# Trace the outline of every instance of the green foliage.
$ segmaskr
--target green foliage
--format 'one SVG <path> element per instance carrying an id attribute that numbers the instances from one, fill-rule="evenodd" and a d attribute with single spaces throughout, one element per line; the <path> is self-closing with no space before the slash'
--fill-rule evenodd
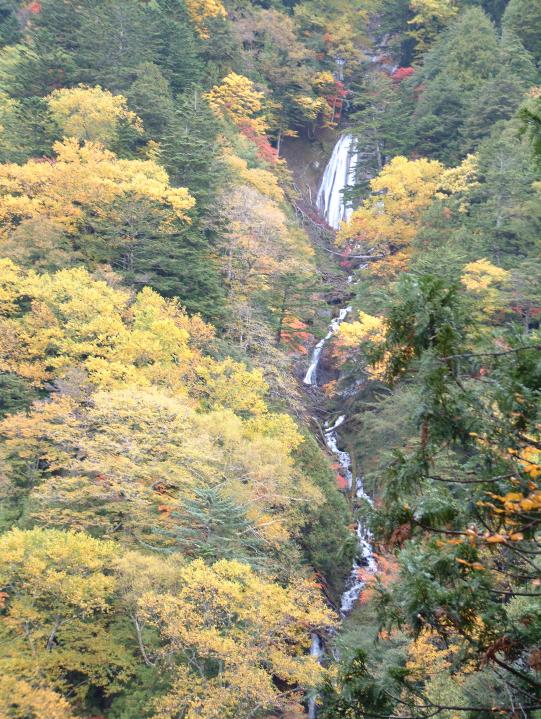
<path id="1" fill-rule="evenodd" d="M 307 522 L 303 530 L 301 541 L 311 565 L 315 568 L 323 579 L 327 582 L 334 597 L 338 598 L 357 550 L 355 539 L 347 529 L 350 519 L 350 511 L 344 496 L 337 490 L 335 477 L 313 437 L 306 434 L 304 443 L 297 452 L 297 462 L 304 472 L 308 474 L 323 493 L 325 501 L 315 511 L 307 512 Z"/>
<path id="2" fill-rule="evenodd" d="M 539 609 L 541 264 L 539 260 L 541 121 L 539 82 L 541 11 L 537 0 L 466 0 L 421 3 L 408 0 L 242 0 L 222 5 L 216 0 L 0 1 L 0 242 L 4 256 L 0 286 L 0 671 L 0 714 L 19 719 L 71 719 L 75 716 L 162 719 L 297 717 L 319 682 L 320 717 L 394 716 L 487 719 L 495 714 L 533 717 L 539 704 L 541 620 Z M 292 177 L 279 156 L 286 143 L 320 146 L 345 126 L 359 141 L 361 163 L 349 199 L 365 198 L 369 179 L 396 167 L 376 192 L 356 238 L 370 255 L 380 245 L 389 248 L 388 262 L 363 269 L 353 302 L 380 328 L 361 349 L 336 343 L 327 361 L 344 362 L 338 396 L 330 383 L 328 409 L 348 413 L 343 436 L 377 501 L 362 514 L 373 533 L 379 576 L 368 576 L 359 603 L 338 636 L 322 595 L 337 603 L 357 549 L 350 502 L 337 487 L 335 473 L 307 424 L 297 376 L 324 281 L 337 269 L 327 257 L 317 273 L 308 235 L 295 218 L 305 176 Z M 309 657 L 310 632 L 326 636 L 340 658 L 331 673 Z M 431 184 L 409 170 L 420 166 L 435 170 Z M 336 59 L 343 59 L 344 86 L 337 82 Z"/>
<path id="3" fill-rule="evenodd" d="M 536 0 L 509 0 L 502 21 L 503 28 L 514 32 L 520 39 L 524 45 L 532 54 L 538 64 L 541 63 L 541 8 Z"/>

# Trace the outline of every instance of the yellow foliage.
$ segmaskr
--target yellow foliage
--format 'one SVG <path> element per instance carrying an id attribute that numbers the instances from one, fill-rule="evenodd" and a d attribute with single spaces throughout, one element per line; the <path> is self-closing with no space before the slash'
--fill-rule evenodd
<path id="1" fill-rule="evenodd" d="M 436 198 L 441 199 L 453 194 L 464 195 L 474 186 L 477 167 L 476 157 L 470 154 L 459 167 L 447 169 L 438 161 L 421 158 L 413 161 L 399 155 L 392 159 L 370 183 L 372 193 L 352 215 L 349 222 L 343 224 L 337 236 L 337 244 L 353 243 L 360 246 L 364 254 L 383 255 L 383 259 L 371 266 L 372 272 L 392 276 L 407 266 L 410 245 L 415 237 L 422 214 Z"/>
<path id="2" fill-rule="evenodd" d="M 68 702 L 59 694 L 47 687 L 31 684 L 26 681 L 18 679 L 12 676 L 5 675 L 0 677 L 0 718 L 7 719 L 74 719 L 74 715 Z"/>
<path id="3" fill-rule="evenodd" d="M 227 153 L 225 159 L 227 163 L 239 176 L 242 180 L 252 186 L 262 194 L 275 201 L 279 202 L 284 199 L 284 194 L 282 189 L 279 185 L 276 177 L 270 172 L 266 170 L 258 168 L 249 168 L 247 161 L 233 154 Z"/>
<path id="4" fill-rule="evenodd" d="M 225 7 L 220 0 L 186 0 L 186 6 L 188 13 L 196 28 L 199 35 L 202 39 L 208 39 L 210 35 L 207 24 L 209 19 L 222 18 L 227 18 L 227 13 Z"/>
<path id="5" fill-rule="evenodd" d="M 299 579 L 286 586 L 256 573 L 250 566 L 236 561 L 218 561 L 211 567 L 200 559 L 187 564 L 180 556 L 148 555 L 124 550 L 116 543 L 95 539 L 86 534 L 53 530 L 35 529 L 28 531 L 12 530 L 0 537 L 0 580 L 4 588 L 0 630 L 5 649 L 0 662 L 0 714 L 18 719 L 73 719 L 71 707 L 61 695 L 71 688 L 65 675 L 73 672 L 85 678 L 69 696 L 76 707 L 84 703 L 88 685 L 109 690 L 115 686 L 109 673 L 114 672 L 117 687 L 126 682 L 135 671 L 134 655 L 141 653 L 147 662 L 174 674 L 170 689 L 156 700 L 154 719 L 176 718 L 180 710 L 186 718 L 213 719 L 217 716 L 246 717 L 262 708 L 275 711 L 299 711 L 303 688 L 315 687 L 327 673 L 308 652 L 311 631 L 332 628 L 336 622 L 314 583 Z M 293 694 L 282 693 L 276 681 L 299 688 Z M 126 638 L 131 625 L 134 637 Z"/>
<path id="6" fill-rule="evenodd" d="M 116 139 L 119 123 L 123 122 L 132 126 L 138 134 L 143 132 L 142 122 L 135 113 L 128 110 L 126 97 L 119 95 L 115 95 L 99 86 L 91 87 L 82 84 L 74 88 L 65 88 L 56 90 L 46 98 L 53 118 L 61 129 L 64 136 L 74 138 L 80 141 L 88 141 L 97 142 L 107 145 Z"/>
<path id="7" fill-rule="evenodd" d="M 320 71 L 322 72 L 317 72 L 312 81 L 313 86 L 318 89 L 322 90 L 328 87 L 335 87 L 336 81 L 334 75 L 329 71 Z"/>
<path id="8" fill-rule="evenodd" d="M 467 196 L 470 191 L 479 185 L 477 180 L 478 166 L 478 159 L 476 155 L 468 154 L 461 164 L 454 168 L 449 168 L 444 171 L 441 176 L 438 191 L 435 196 L 440 199 L 444 199 L 450 195 L 463 195 L 459 206 L 459 210 L 464 213 L 468 208 L 468 203 Z"/>
<path id="9" fill-rule="evenodd" d="M 219 362 L 206 357 L 198 366 L 196 370 L 197 376 L 203 381 L 202 394 L 208 406 L 218 409 L 228 408 L 238 413 L 254 414 L 259 415 L 267 410 L 264 397 L 268 390 L 262 371 L 258 369 L 248 370 L 246 366 L 229 358 Z"/>
<path id="10" fill-rule="evenodd" d="M 338 338 L 339 346 L 349 349 L 357 348 L 364 343 L 368 343 L 376 347 L 382 344 L 385 340 L 386 333 L 385 320 L 383 317 L 373 316 L 359 310 L 358 320 L 353 322 L 343 323 L 340 327 L 338 333 Z M 386 359 L 368 367 L 368 372 L 374 379 L 383 377 L 386 369 Z"/>
<path id="11" fill-rule="evenodd" d="M 417 41 L 417 46 L 419 51 L 425 50 L 437 34 L 458 12 L 458 7 L 455 0 L 410 0 L 410 10 L 414 13 L 414 17 L 407 22 L 415 28 L 410 33 Z"/>
<path id="12" fill-rule="evenodd" d="M 480 294 L 492 287 L 494 284 L 501 283 L 509 277 L 509 272 L 493 264 L 485 258 L 466 264 L 460 282 L 470 291 Z"/>
<path id="13" fill-rule="evenodd" d="M 50 219 L 69 232 L 76 232 L 86 212 L 104 213 L 107 205 L 117 197 L 129 194 L 156 202 L 170 209 L 172 217 L 188 221 L 187 212 L 195 205 L 195 201 L 186 188 L 172 188 L 166 171 L 152 160 L 120 160 L 111 152 L 96 144 L 89 142 L 82 145 L 74 138 L 55 143 L 56 160 L 47 161 L 30 160 L 25 165 L 7 164 L 0 165 L 0 219 L 6 234 L 23 220 L 40 217 Z"/>
<path id="14" fill-rule="evenodd" d="M 469 263 L 463 268 L 463 272 L 461 277 L 461 281 L 465 288 L 481 302 L 481 311 L 486 314 L 494 312 L 502 306 L 502 301 L 500 298 L 500 288 L 510 276 L 509 272 L 492 264 L 486 257 L 482 259 Z"/>
<path id="15" fill-rule="evenodd" d="M 383 317 L 372 316 L 362 311 L 359 311 L 358 320 L 353 322 L 343 323 L 339 329 L 338 335 L 343 345 L 350 348 L 355 347 L 364 342 L 369 342 L 373 344 L 381 344 L 385 339 L 385 321 Z"/>
<path id="16" fill-rule="evenodd" d="M 110 287 L 105 281 L 95 280 L 82 268 L 61 271 L 51 276 L 19 271 L 9 260 L 0 260 L 0 308 L 4 316 L 0 321 L 2 332 L 0 339 L 0 369 L 28 378 L 37 385 L 68 375 L 76 367 L 86 373 L 93 384 L 103 387 L 114 387 L 126 382 L 147 386 L 154 383 L 180 392 L 185 391 L 190 378 L 196 383 L 195 367 L 202 361 L 198 346 L 212 338 L 212 329 L 199 318 L 189 318 L 176 301 L 164 299 L 151 289 L 145 287 L 134 300 L 128 290 Z M 16 310 L 17 297 L 32 298 L 27 311 L 22 316 Z M 229 378 L 231 389 L 235 388 L 234 377 Z"/>
<path id="17" fill-rule="evenodd" d="M 179 669 L 173 689 L 156 703 L 155 719 L 168 719 L 178 716 L 179 709 L 187 719 L 213 719 L 218 715 L 236 717 L 248 716 L 256 707 L 279 711 L 289 704 L 275 684 L 275 677 L 289 685 L 314 686 L 323 678 L 325 671 L 307 652 L 310 629 L 334 624 L 331 614 L 324 606 L 315 587 L 300 580 L 295 586 L 283 587 L 257 576 L 250 567 L 235 561 L 220 561 L 210 567 L 198 560 L 180 570 L 182 586 L 174 596 L 146 592 L 139 601 L 139 614 L 161 633 L 165 642 L 163 651 L 169 655 L 191 657 L 190 664 Z M 219 671 L 211 676 L 202 675 L 196 670 L 212 658 Z"/>
<path id="18" fill-rule="evenodd" d="M 328 105 L 324 98 L 315 98 L 305 95 L 296 95 L 292 97 L 292 101 L 297 107 L 300 112 L 303 119 L 307 122 L 312 122 L 316 121 L 321 112 L 327 109 Z"/>
<path id="19" fill-rule="evenodd" d="M 447 195 L 459 193 L 467 193 L 479 184 L 477 180 L 478 166 L 478 157 L 473 154 L 468 154 L 461 164 L 457 167 L 444 170 L 441 176 L 439 186 L 439 190 Z M 437 193 L 437 197 L 446 195 Z"/>
<path id="20" fill-rule="evenodd" d="M 224 262 L 224 272 L 231 300 L 236 304 L 252 296 L 255 292 L 268 290 L 277 284 L 280 278 L 290 273 L 298 273 L 309 272 L 312 268 L 311 264 L 314 253 L 305 233 L 290 225 L 284 211 L 273 201 L 265 197 L 253 187 L 241 186 L 223 195 L 223 214 L 228 230 L 228 250 Z"/>
<path id="21" fill-rule="evenodd" d="M 424 629 L 414 641 L 408 646 L 408 659 L 405 666 L 411 673 L 412 680 L 423 684 L 423 696 L 434 702 L 441 702 L 453 706 L 459 706 L 465 704 L 465 699 L 462 688 L 468 675 L 475 671 L 477 665 L 473 662 L 461 662 L 460 671 L 452 671 L 454 660 L 461 650 L 462 639 L 449 626 L 448 639 L 446 643 L 431 629 Z M 459 719 L 458 715 L 451 714 L 449 719 Z M 420 698 L 419 703 L 424 702 Z"/>
<path id="22" fill-rule="evenodd" d="M 444 168 L 440 162 L 426 159 L 412 160 L 398 156 L 385 166 L 379 175 L 370 182 L 373 194 L 354 212 L 349 222 L 343 225 L 337 236 L 337 243 L 342 244 L 352 241 L 360 243 L 369 252 L 375 254 L 394 254 L 397 250 L 408 246 L 415 236 L 420 215 L 430 204 L 438 187 Z"/>
<path id="23" fill-rule="evenodd" d="M 31 413 L 7 417 L 2 426 L 5 440 L 0 462 L 19 461 L 30 468 L 42 463 L 47 481 L 37 485 L 32 495 L 33 515 L 45 524 L 107 531 L 118 522 L 118 512 L 122 510 L 124 531 L 148 532 L 149 519 L 165 501 L 155 487 L 172 487 L 168 501 L 171 507 L 181 506 L 197 486 L 210 487 L 223 483 L 224 492 L 245 508 L 258 533 L 272 544 L 283 543 L 303 522 L 298 505 L 323 501 L 319 491 L 295 469 L 292 454 L 303 440 L 290 417 L 269 412 L 266 403 L 267 386 L 262 372 L 230 359 L 218 360 L 203 355 L 200 349 L 212 336 L 211 330 L 198 318 L 190 319 L 175 301 L 166 300 L 146 287 L 137 296 L 95 280 L 81 268 L 41 276 L 31 272 L 21 272 L 8 260 L 3 260 L 0 296 L 4 316 L 0 320 L 0 370 L 18 374 L 40 387 L 52 381 L 65 390 L 50 401 L 36 404 Z M 20 298 L 25 297 L 26 312 L 20 313 Z"/>
<path id="24" fill-rule="evenodd" d="M 252 81 L 244 76 L 231 72 L 222 81 L 220 85 L 216 85 L 207 93 L 206 97 L 211 108 L 217 113 L 228 118 L 237 125 L 248 124 L 258 133 L 263 134 L 267 126 L 264 116 L 259 115 L 263 109 L 263 103 L 264 93 L 257 91 Z"/>
<path id="25" fill-rule="evenodd" d="M 37 528 L 29 531 L 14 529 L 0 537 L 0 585 L 9 587 L 16 580 L 33 599 L 38 604 L 49 610 L 55 609 L 63 616 L 80 612 L 107 611 L 109 597 L 115 586 L 114 578 L 106 572 L 118 550 L 118 546 L 112 542 L 100 541 L 82 534 Z M 24 623 L 24 616 L 12 616 L 10 623 Z"/>

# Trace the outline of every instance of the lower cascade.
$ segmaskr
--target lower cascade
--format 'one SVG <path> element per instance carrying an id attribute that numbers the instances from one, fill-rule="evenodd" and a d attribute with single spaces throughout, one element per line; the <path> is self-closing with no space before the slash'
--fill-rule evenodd
<path id="1" fill-rule="evenodd" d="M 363 589 L 365 582 L 360 575 L 360 569 L 365 568 L 370 572 L 375 572 L 377 567 L 372 548 L 370 531 L 363 526 L 362 522 L 356 521 L 356 530 L 359 549 L 344 591 L 341 597 L 340 610 L 343 617 L 347 616 L 353 609 Z M 325 442 L 330 452 L 337 458 L 350 491 L 355 487 L 355 497 L 372 503 L 371 498 L 365 493 L 362 476 L 353 477 L 351 457 L 347 451 L 339 449 L 339 442 L 338 429 L 346 421 L 346 415 L 340 415 L 331 426 L 327 423 L 324 432 Z M 318 387 L 317 376 L 321 355 L 325 344 L 336 332 L 351 310 L 349 306 L 340 310 L 339 316 L 331 322 L 327 336 L 317 344 L 313 351 L 310 364 L 304 380 L 305 385 Z"/>

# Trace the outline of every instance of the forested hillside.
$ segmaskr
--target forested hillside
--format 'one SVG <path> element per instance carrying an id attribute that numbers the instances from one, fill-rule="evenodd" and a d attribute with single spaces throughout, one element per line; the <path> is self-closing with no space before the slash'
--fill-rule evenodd
<path id="1" fill-rule="evenodd" d="M 0 0 L 0 719 L 362 719 L 541 718 L 541 2 L 530 0 Z"/>

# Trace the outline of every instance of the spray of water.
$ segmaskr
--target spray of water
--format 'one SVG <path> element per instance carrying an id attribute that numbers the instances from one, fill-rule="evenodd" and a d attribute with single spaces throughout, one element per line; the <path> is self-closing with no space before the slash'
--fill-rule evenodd
<path id="1" fill-rule="evenodd" d="M 316 203 L 319 210 L 330 226 L 335 229 L 339 229 L 341 222 L 348 219 L 353 211 L 350 205 L 344 202 L 344 196 L 343 191 L 354 184 L 358 154 L 356 141 L 350 134 L 344 134 L 339 139 L 334 148 L 330 159 L 326 167 L 317 196 Z"/>

